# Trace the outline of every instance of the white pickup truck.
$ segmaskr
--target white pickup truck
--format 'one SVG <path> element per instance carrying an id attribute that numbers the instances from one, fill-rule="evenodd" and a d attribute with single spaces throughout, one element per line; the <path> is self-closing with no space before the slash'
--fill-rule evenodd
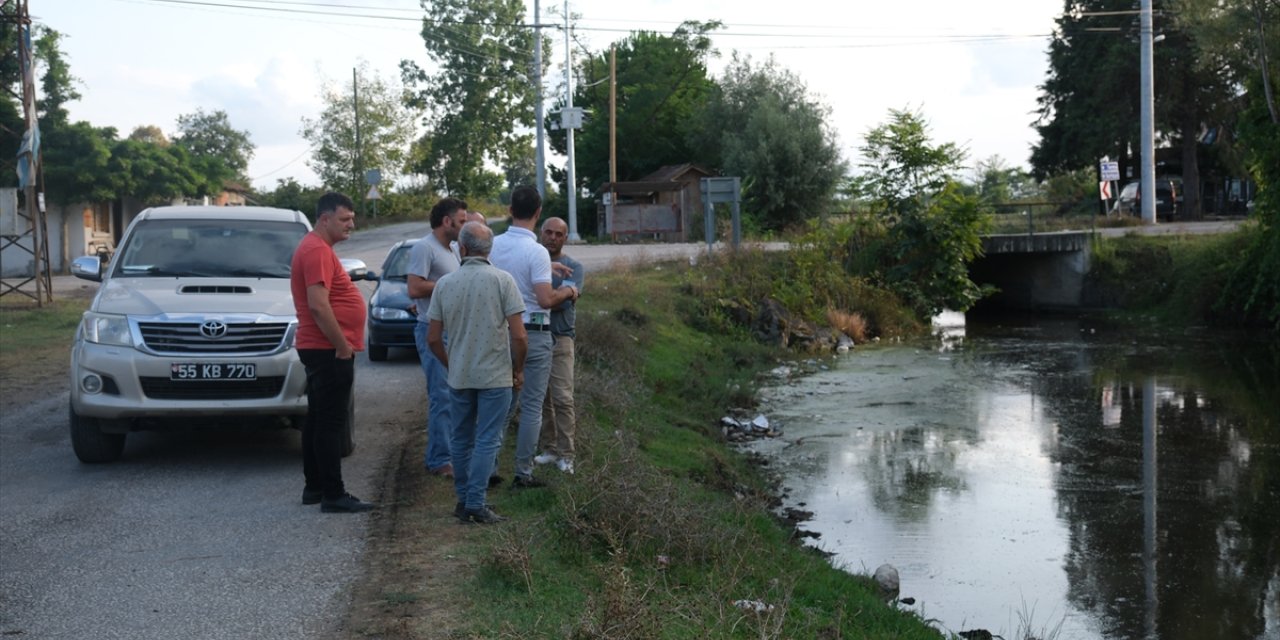
<path id="1" fill-rule="evenodd" d="M 70 431 L 74 452 L 83 463 L 111 462 L 122 456 L 127 432 L 146 429 L 203 428 L 237 428 L 250 424 L 299 427 L 307 409 L 305 370 L 293 347 L 297 322 L 290 289 L 290 260 L 299 241 L 312 227 L 301 212 L 261 207 L 178 206 L 144 210 L 129 225 L 109 265 L 102 265 L 98 256 L 84 256 L 72 262 L 73 275 L 102 283 L 79 327 L 71 353 Z M 347 420 L 344 455 L 353 449 L 354 401 Z M 346 265 L 356 279 L 363 277 L 364 265 L 355 261 Z"/>

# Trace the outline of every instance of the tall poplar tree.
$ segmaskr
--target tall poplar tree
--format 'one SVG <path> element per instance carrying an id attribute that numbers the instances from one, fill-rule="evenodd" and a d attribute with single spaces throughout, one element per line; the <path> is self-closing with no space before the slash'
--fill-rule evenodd
<path id="1" fill-rule="evenodd" d="M 427 55 L 440 70 L 429 74 L 412 60 L 401 60 L 401 73 L 412 108 L 424 109 L 426 134 L 416 143 L 411 170 L 427 175 L 436 191 L 471 198 L 496 195 L 502 184 L 502 176 L 487 166 L 501 166 L 523 150 L 530 149 L 528 130 L 534 126 L 533 27 L 525 22 L 525 3 L 520 0 L 422 0 L 425 15 L 421 32 Z"/>

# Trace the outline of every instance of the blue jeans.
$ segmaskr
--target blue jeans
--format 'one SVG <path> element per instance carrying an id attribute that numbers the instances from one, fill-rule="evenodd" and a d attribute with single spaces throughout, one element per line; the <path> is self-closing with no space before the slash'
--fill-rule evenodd
<path id="1" fill-rule="evenodd" d="M 517 400 L 520 412 L 515 455 L 515 476 L 529 478 L 533 472 L 533 460 L 539 440 L 542 423 L 542 409 L 548 386 L 551 373 L 553 346 L 553 335 L 548 331 L 528 331 L 528 345 L 524 368 L 524 383 Z"/>
<path id="2" fill-rule="evenodd" d="M 505 387 L 493 389 L 450 389 L 451 401 L 450 414 L 454 419 L 452 433 L 452 457 L 455 491 L 457 502 L 463 503 L 466 509 L 478 510 L 486 505 L 486 495 L 489 479 L 494 469 L 495 460 L 502 443 L 506 419 L 512 396 L 512 388 Z"/>
<path id="3" fill-rule="evenodd" d="M 424 466 L 429 470 L 437 469 L 450 462 L 451 450 L 450 389 L 447 383 L 447 370 L 430 350 L 426 340 L 428 324 L 421 322 L 417 322 L 414 329 L 415 342 L 420 358 L 421 365 L 425 375 L 429 405 L 426 427 L 427 433 L 427 444 L 424 456 Z"/>

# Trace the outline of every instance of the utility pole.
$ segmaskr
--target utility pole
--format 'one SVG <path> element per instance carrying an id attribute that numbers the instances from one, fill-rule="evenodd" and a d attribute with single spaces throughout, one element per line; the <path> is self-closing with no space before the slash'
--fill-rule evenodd
<path id="1" fill-rule="evenodd" d="M 540 0 L 534 0 L 535 15 L 534 26 L 535 31 L 534 48 L 534 68 L 533 72 L 535 85 L 536 176 L 536 188 L 540 197 L 545 199 L 545 169 L 543 91 L 542 73 L 542 48 L 540 14 Z"/>
<path id="2" fill-rule="evenodd" d="M 355 169 L 353 182 L 357 190 L 360 191 L 361 176 L 363 175 L 362 156 L 362 147 L 360 129 L 360 120 L 358 104 L 358 82 L 357 69 L 353 67 L 353 110 L 355 134 Z"/>
<path id="3" fill-rule="evenodd" d="M 1140 157 L 1141 166 L 1140 191 L 1141 218 L 1145 224 L 1156 224 L 1156 200 L 1153 113 L 1154 109 L 1153 86 L 1153 39 L 1152 0 L 1141 0 L 1140 9 Z"/>
<path id="4" fill-rule="evenodd" d="M 577 196 L 574 137 L 574 126 L 567 126 L 567 182 L 569 241 L 574 242 L 580 241 L 577 226 Z M 568 0 L 564 0 L 565 25 L 566 77 L 566 89 L 567 95 L 566 104 L 569 111 L 573 111 L 573 75 L 570 42 L 570 19 L 568 7 Z"/>
<path id="5" fill-rule="evenodd" d="M 23 211 L 17 207 L 16 189 L 9 203 L 9 215 L 0 215 L 0 249 L 13 247 L 31 253 L 33 260 L 33 274 L 15 285 L 0 280 L 0 297 L 9 293 L 19 293 L 33 298 L 41 308 L 45 302 L 53 302 L 49 258 L 47 224 L 44 206 L 43 179 L 39 126 L 36 109 L 35 62 L 31 46 L 31 23 L 28 0 L 18 0 L 13 16 L 4 16 L 4 22 L 14 24 L 17 32 L 17 53 L 21 78 L 21 104 L 25 125 L 17 155 L 18 188 L 23 194 Z M 35 280 L 35 296 L 23 289 L 23 285 Z M 29 249 L 24 243 L 29 240 Z"/>
<path id="6" fill-rule="evenodd" d="M 617 181 L 616 158 L 616 46 L 611 46 L 610 55 L 609 133 L 609 178 L 610 188 L 608 194 L 608 201 L 606 205 L 607 219 L 612 219 L 613 208 L 616 204 L 617 195 L 615 191 L 615 186 Z M 605 229 L 601 228 L 596 232 L 601 235 Z"/>

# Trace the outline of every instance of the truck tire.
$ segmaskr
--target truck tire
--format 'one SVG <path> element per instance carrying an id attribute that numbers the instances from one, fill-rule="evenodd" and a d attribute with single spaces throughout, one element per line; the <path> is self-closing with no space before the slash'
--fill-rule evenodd
<path id="1" fill-rule="evenodd" d="M 77 415 L 73 408 L 69 409 L 72 446 L 75 454 L 82 463 L 93 464 L 112 462 L 119 459 L 123 451 L 126 437 L 125 433 L 103 433 L 100 419 Z"/>

